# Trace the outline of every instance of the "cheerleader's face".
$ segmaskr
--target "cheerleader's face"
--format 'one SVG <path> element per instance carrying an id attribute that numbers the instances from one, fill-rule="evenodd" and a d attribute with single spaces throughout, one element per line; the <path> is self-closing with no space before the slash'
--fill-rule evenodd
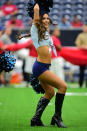
<path id="1" fill-rule="evenodd" d="M 48 14 L 44 14 L 42 19 L 43 27 L 44 25 L 46 29 L 47 27 L 47 30 L 50 23 L 50 20 Z"/>

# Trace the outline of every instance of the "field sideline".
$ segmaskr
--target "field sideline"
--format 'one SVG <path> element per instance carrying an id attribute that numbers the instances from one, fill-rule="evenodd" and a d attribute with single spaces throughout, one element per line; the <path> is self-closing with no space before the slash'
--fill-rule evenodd
<path id="1" fill-rule="evenodd" d="M 51 100 L 48 106 L 43 114 L 42 118 L 43 122 L 46 126 L 47 127 L 30 127 L 30 120 L 32 117 L 35 111 L 36 105 L 39 99 L 42 95 L 38 95 L 31 89 L 33 88 L 15 88 L 9 87 L 11 88 L 4 87 L 6 88 L 0 88 L 0 131 L 39 131 L 57 131 L 55 130 L 64 131 L 87 131 L 87 89 L 85 88 L 80 89 L 78 88 L 69 88 L 67 91 L 67 95 L 66 95 L 63 107 L 63 120 L 65 124 L 66 124 L 68 128 L 64 129 L 57 128 L 57 126 L 50 126 L 50 124 L 51 118 L 54 112 L 54 107 L 55 97 Z"/>

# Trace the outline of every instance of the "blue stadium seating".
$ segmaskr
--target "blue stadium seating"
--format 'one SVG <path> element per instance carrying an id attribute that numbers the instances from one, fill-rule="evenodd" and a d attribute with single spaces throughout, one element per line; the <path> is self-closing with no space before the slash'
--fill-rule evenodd
<path id="1" fill-rule="evenodd" d="M 70 22 L 71 21 L 73 20 L 73 16 L 76 15 L 78 15 L 82 22 L 85 23 L 87 20 L 87 0 L 53 0 L 54 2 L 53 10 L 52 8 L 51 11 L 49 15 L 51 16 L 51 18 L 53 21 L 54 22 L 58 23 L 61 19 L 61 18 L 64 14 Z M 30 19 L 27 14 L 26 8 L 27 2 L 29 0 L 10 0 L 15 4 L 16 4 L 19 10 L 18 16 L 17 17 L 23 20 L 25 26 L 29 24 L 28 23 L 27 20 L 28 20 Z M 0 7 L 4 4 L 6 0 L 0 0 Z M 4 18 L 2 21 L 3 21 L 2 23 L 9 19 Z M 25 18 L 27 17 L 27 19 Z M 0 23 L 1 24 L 1 20 Z"/>

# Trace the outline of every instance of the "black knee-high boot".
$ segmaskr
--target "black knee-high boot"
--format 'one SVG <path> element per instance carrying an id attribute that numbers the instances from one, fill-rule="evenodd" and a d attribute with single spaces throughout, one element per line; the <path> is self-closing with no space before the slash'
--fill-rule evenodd
<path id="1" fill-rule="evenodd" d="M 62 111 L 62 107 L 65 94 L 56 93 L 55 106 L 55 113 L 53 117 L 52 118 L 51 125 L 53 125 L 57 124 L 57 126 L 62 128 L 66 128 L 66 127 L 63 123 L 61 116 Z"/>
<path id="2" fill-rule="evenodd" d="M 31 126 L 44 126 L 44 125 L 41 120 L 41 118 L 42 114 L 49 102 L 49 100 L 43 97 L 41 97 L 37 105 L 36 112 L 31 121 Z"/>

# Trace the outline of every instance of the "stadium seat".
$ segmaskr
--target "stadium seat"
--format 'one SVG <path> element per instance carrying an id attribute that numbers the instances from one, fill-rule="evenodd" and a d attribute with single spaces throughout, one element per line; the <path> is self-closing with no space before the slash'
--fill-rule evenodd
<path id="1" fill-rule="evenodd" d="M 17 15 L 17 19 L 21 19 L 22 21 L 23 16 L 21 15 Z"/>
<path id="2" fill-rule="evenodd" d="M 71 11 L 67 10 L 65 10 L 61 13 L 64 15 L 71 15 Z"/>
<path id="3" fill-rule="evenodd" d="M 54 4 L 53 7 L 53 9 L 59 9 L 60 8 L 60 4 Z"/>
<path id="4" fill-rule="evenodd" d="M 72 5 L 68 4 L 64 5 L 63 7 L 67 9 L 71 9 L 72 7 Z"/>
<path id="5" fill-rule="evenodd" d="M 20 14 L 23 14 L 24 13 L 23 9 L 21 9 L 17 12 Z"/>
<path id="6" fill-rule="evenodd" d="M 61 5 L 61 1 L 59 0 L 56 0 L 52 1 L 56 4 L 57 4 Z"/>
<path id="7" fill-rule="evenodd" d="M 19 9 L 23 9 L 24 8 L 24 4 L 19 4 L 18 7 Z"/>

